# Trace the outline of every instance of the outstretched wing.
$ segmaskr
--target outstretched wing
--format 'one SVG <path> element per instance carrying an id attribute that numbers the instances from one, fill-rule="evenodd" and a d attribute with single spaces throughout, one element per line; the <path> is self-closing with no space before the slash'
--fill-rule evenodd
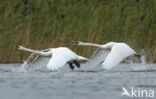
<path id="1" fill-rule="evenodd" d="M 86 66 L 90 65 L 88 66 L 92 65 L 90 66 L 96 66 L 102 63 L 105 59 L 109 53 L 110 51 L 109 50 L 105 50 L 101 49 L 98 48 L 93 54 L 90 58 L 88 62 L 87 62 L 83 65 L 88 65 Z"/>
<path id="2" fill-rule="evenodd" d="M 73 52 L 67 48 L 60 48 L 56 50 L 53 50 L 52 54 L 53 53 L 52 57 L 49 61 L 47 65 L 47 68 L 51 70 L 56 70 L 61 67 L 64 66 L 65 66 L 65 64 L 74 59 L 76 59 L 77 55 Z"/>
<path id="3" fill-rule="evenodd" d="M 50 57 L 39 56 L 35 61 L 36 62 L 30 63 L 36 67 L 42 67 L 45 66 L 43 67 L 47 66 L 48 63 L 50 59 Z"/>
<path id="4" fill-rule="evenodd" d="M 24 62 L 22 65 L 23 66 L 28 66 L 26 67 L 32 68 L 36 68 L 34 69 L 41 68 L 47 66 L 47 64 L 49 61 L 51 57 L 46 57 L 42 56 L 32 53 Z M 50 51 L 52 49 L 50 48 L 51 49 L 47 49 L 41 50 L 44 52 Z M 29 67 L 29 66 L 30 66 L 31 67 Z"/>
<path id="5" fill-rule="evenodd" d="M 26 70 L 27 69 L 40 69 L 47 66 L 48 61 L 49 63 L 50 58 L 48 57 L 40 56 L 32 55 L 35 57 L 35 61 L 34 58 L 32 61 L 28 60 L 24 61 L 24 63 L 20 66 L 24 66 Z M 33 63 L 33 61 L 34 61 L 34 62 Z"/>
<path id="6" fill-rule="evenodd" d="M 105 69 L 110 69 L 114 67 L 119 64 L 122 60 L 131 55 L 135 53 L 135 51 L 126 44 L 124 43 L 118 43 L 114 44 L 111 51 L 108 55 L 105 60 L 102 64 Z"/>

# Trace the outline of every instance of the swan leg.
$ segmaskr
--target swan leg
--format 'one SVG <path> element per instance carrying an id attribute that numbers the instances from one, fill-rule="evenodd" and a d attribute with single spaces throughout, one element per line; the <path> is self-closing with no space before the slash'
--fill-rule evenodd
<path id="1" fill-rule="evenodd" d="M 74 70 L 74 67 L 72 63 L 69 63 L 69 66 L 71 70 Z"/>
<path id="2" fill-rule="evenodd" d="M 80 63 L 76 61 L 73 61 L 73 62 L 76 66 L 76 67 L 80 68 Z"/>

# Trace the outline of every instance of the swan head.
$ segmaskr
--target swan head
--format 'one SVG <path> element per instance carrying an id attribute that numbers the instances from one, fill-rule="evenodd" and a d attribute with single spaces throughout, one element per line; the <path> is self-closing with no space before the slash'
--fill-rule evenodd
<path id="1" fill-rule="evenodd" d="M 15 45 L 14 50 L 19 50 L 26 49 L 22 46 L 16 46 Z"/>
<path id="2" fill-rule="evenodd" d="M 16 45 L 13 49 L 14 50 L 18 50 L 19 46 Z"/>
<path id="3" fill-rule="evenodd" d="M 84 45 L 84 42 L 78 41 L 77 40 L 75 44 L 72 45 L 78 45 L 76 46 L 83 45 Z"/>

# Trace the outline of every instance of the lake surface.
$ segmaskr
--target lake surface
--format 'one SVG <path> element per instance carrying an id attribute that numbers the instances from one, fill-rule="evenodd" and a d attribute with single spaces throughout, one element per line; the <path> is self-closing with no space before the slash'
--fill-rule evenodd
<path id="1" fill-rule="evenodd" d="M 123 93 L 122 87 L 129 89 L 132 87 L 138 89 L 136 88 L 145 89 L 151 89 L 155 91 L 155 98 L 146 98 L 149 99 L 156 99 L 156 64 L 121 64 L 114 68 L 108 71 L 104 70 L 101 66 L 93 67 L 91 66 L 83 67 L 74 71 L 72 71 L 67 67 L 60 69 L 62 70 L 52 72 L 47 70 L 41 69 L 34 69 L 27 71 L 23 71 L 21 67 L 21 64 L 1 64 L 0 67 L 0 99 L 132 99 L 132 97 L 125 96 L 121 96 L 122 91 Z M 137 99 L 142 99 L 140 98 L 134 98 Z"/>

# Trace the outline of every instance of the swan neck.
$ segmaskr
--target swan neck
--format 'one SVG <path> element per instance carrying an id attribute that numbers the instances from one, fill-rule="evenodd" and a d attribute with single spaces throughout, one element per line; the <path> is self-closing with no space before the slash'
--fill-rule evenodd
<path id="1" fill-rule="evenodd" d="M 46 53 L 47 52 L 43 52 L 35 50 L 30 49 L 23 47 L 18 50 L 21 50 L 33 53 L 38 54 L 43 56 L 47 56 Z"/>
<path id="2" fill-rule="evenodd" d="M 36 53 L 36 54 L 40 52 L 38 51 L 26 48 L 23 47 L 23 48 L 18 49 L 21 50 L 29 52 Z"/>
<path id="3" fill-rule="evenodd" d="M 97 44 L 89 43 L 82 43 L 78 45 L 83 46 L 90 46 L 94 47 L 101 48 L 101 45 Z"/>

